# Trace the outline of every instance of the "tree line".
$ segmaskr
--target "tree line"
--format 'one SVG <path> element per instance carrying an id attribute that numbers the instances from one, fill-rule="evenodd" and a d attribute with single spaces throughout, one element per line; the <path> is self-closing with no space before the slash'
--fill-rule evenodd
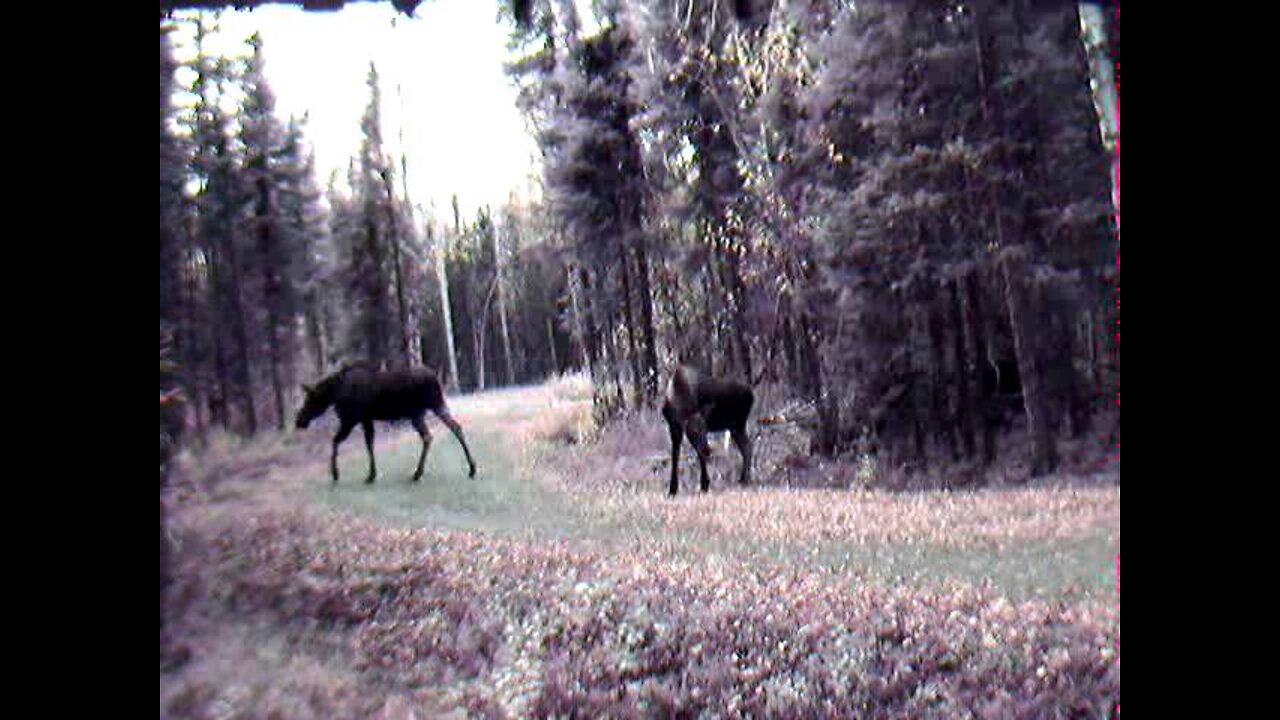
<path id="1" fill-rule="evenodd" d="M 571 339 L 557 309 L 566 284 L 555 255 L 541 240 L 544 221 L 539 209 L 515 201 L 462 218 L 456 197 L 449 218 L 435 218 L 409 199 L 407 157 L 392 158 L 384 148 L 378 68 L 370 65 L 361 145 L 343 177 L 333 176 L 322 186 L 305 136 L 306 118 L 277 119 L 260 37 L 248 38 L 243 56 L 223 57 L 205 51 L 213 26 L 205 17 L 194 17 L 194 56 L 185 63 L 188 86 L 174 88 L 175 63 L 168 33 L 162 33 L 160 307 L 162 340 L 178 372 L 197 437 L 214 428 L 250 435 L 269 428 L 285 429 L 300 393 L 295 389 L 349 361 L 362 360 L 390 368 L 422 364 L 433 366 L 457 389 L 467 390 L 540 380 L 572 364 Z"/>
<path id="2" fill-rule="evenodd" d="M 532 381 L 573 368 L 589 371 L 600 418 L 655 404 L 665 376 L 677 361 L 780 391 L 803 403 L 813 453 L 828 456 L 875 449 L 895 463 L 921 467 L 935 458 L 991 463 L 1011 417 L 1026 425 L 1034 473 L 1055 468 L 1061 439 L 1118 427 L 1118 410 L 1102 399 L 1118 384 L 1119 362 L 1110 342 L 1119 247 L 1109 179 L 1117 139 L 1103 70 L 1118 65 L 1118 24 L 1074 6 L 1003 0 L 979 2 L 602 2 L 587 20 L 566 0 L 500 3 L 521 58 L 507 67 L 543 154 L 543 198 L 462 217 L 457 203 L 441 218 L 413 203 L 406 182 L 409 158 L 391 158 L 383 147 L 377 70 L 370 67 L 362 146 L 344 175 L 321 185 L 305 140 L 305 119 L 277 120 L 257 38 L 239 60 L 205 54 L 201 20 L 185 106 L 174 103 L 161 70 L 161 325 L 198 434 L 217 426 L 244 433 L 285 425 L 296 385 L 356 358 L 390 366 L 429 364 L 462 391 Z"/>

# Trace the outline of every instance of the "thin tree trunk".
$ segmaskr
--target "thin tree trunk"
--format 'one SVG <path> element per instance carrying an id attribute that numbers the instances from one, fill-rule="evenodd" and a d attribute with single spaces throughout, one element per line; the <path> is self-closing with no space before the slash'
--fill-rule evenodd
<path id="1" fill-rule="evenodd" d="M 314 369 L 314 373 L 317 377 L 323 376 L 326 365 L 325 358 L 325 350 L 324 333 L 316 306 L 317 301 L 313 294 L 306 301 L 305 323 L 308 335 L 311 339 L 311 347 Z"/>
<path id="2" fill-rule="evenodd" d="M 964 458 L 973 458 L 975 451 L 975 441 L 970 382 L 970 376 L 968 370 L 968 355 L 965 339 L 965 329 L 966 325 L 960 295 L 960 279 L 957 278 L 948 283 L 951 307 L 951 325 L 953 341 L 954 376 L 957 395 L 957 422 Z"/>
<path id="3" fill-rule="evenodd" d="M 256 212 L 258 236 L 258 248 L 264 283 L 264 303 L 266 307 L 269 365 L 269 372 L 276 409 L 277 429 L 283 432 L 286 426 L 284 395 L 280 367 L 283 355 L 279 331 L 282 323 L 279 306 L 282 289 L 278 269 L 272 265 L 272 218 L 273 213 L 270 188 L 266 176 L 260 175 L 256 182 L 258 193 Z M 260 167 L 260 172 L 265 173 L 265 167 Z"/>
<path id="4" fill-rule="evenodd" d="M 731 317 L 733 324 L 733 347 L 735 371 L 740 372 L 743 380 L 749 383 L 752 377 L 752 367 L 749 344 L 746 338 L 745 306 L 746 298 L 746 290 L 739 268 L 738 257 L 729 240 L 725 240 L 721 245 L 722 258 L 720 264 L 723 275 L 722 283 L 725 293 L 725 300 L 731 311 Z"/>
<path id="5" fill-rule="evenodd" d="M 706 337 L 708 341 L 701 348 L 706 368 L 714 375 L 721 375 L 721 362 L 718 303 L 720 296 L 717 288 L 715 263 L 713 251 L 708 257 L 709 266 L 704 270 L 704 297 L 706 308 L 706 316 L 707 327 Z"/>
<path id="6" fill-rule="evenodd" d="M 211 392 L 209 406 L 211 424 L 220 424 L 224 431 L 231 431 L 227 403 L 231 393 L 228 366 L 223 335 L 226 331 L 220 311 L 218 313 L 220 287 L 222 284 L 221 253 L 211 252 L 209 263 L 210 280 L 208 287 L 211 320 L 209 330 L 213 348 L 215 382 L 216 386 Z"/>
<path id="7" fill-rule="evenodd" d="M 493 233 L 496 270 L 497 298 L 502 342 L 505 361 L 506 379 L 506 385 L 515 385 L 515 374 L 508 326 L 507 307 L 507 302 L 503 278 L 504 274 L 504 267 L 500 245 L 498 238 L 499 233 L 496 227 Z"/>
<path id="8" fill-rule="evenodd" d="M 808 316 L 803 314 L 799 317 L 800 350 L 808 378 L 809 398 L 815 405 L 818 421 L 817 433 L 812 444 L 811 452 L 826 457 L 835 456 L 839 420 L 838 407 L 833 398 L 828 398 L 823 386 L 821 361 L 812 340 Z"/>
<path id="9" fill-rule="evenodd" d="M 994 365 L 991 357 L 983 305 L 979 273 L 975 270 L 965 277 L 968 299 L 966 323 L 969 336 L 973 341 L 974 368 L 977 378 L 977 392 L 976 411 L 982 423 L 982 465 L 987 466 L 994 462 L 996 455 L 996 430 L 998 419 L 994 401 L 995 388 L 992 383 L 992 376 L 988 369 Z"/>
<path id="10" fill-rule="evenodd" d="M 1032 477 L 1052 472 L 1058 464 L 1057 450 L 1051 427 L 1049 412 L 1050 403 L 1039 343 L 1032 325 L 1032 300 L 1026 280 L 1026 250 L 1020 247 L 1006 251 L 1001 259 L 1001 266 L 1006 288 L 1005 294 L 1022 384 L 1024 401 L 1032 445 Z"/>
<path id="11" fill-rule="evenodd" d="M 446 247 L 447 241 L 444 233 L 441 233 L 441 241 L 436 249 L 436 268 L 441 298 L 441 308 L 447 347 L 449 374 L 448 385 L 452 392 L 457 392 L 459 387 L 459 376 L 449 292 L 449 286 L 446 268 Z M 432 230 L 429 223 L 426 228 L 428 244 L 432 243 Z"/>
<path id="12" fill-rule="evenodd" d="M 481 309 L 477 325 L 474 318 L 472 323 L 474 347 L 476 352 L 477 372 L 479 389 L 483 390 L 485 386 L 486 365 L 485 346 L 488 312 L 497 287 L 497 278 L 495 274 L 495 279 L 491 282 Z"/>
<path id="13" fill-rule="evenodd" d="M 181 357 L 185 368 L 187 392 L 195 419 L 197 439 L 201 442 L 205 440 L 208 422 L 206 415 L 208 409 L 205 404 L 205 376 L 203 358 L 196 358 L 196 342 L 197 332 L 196 315 L 197 281 L 193 278 L 183 282 L 182 339 Z M 194 237 L 188 233 L 187 243 L 194 243 Z"/>
<path id="14" fill-rule="evenodd" d="M 368 360 L 378 366 L 384 365 L 387 359 L 385 329 L 385 290 L 382 259 L 377 223 L 371 203 L 367 203 L 365 209 L 366 250 L 369 260 L 369 267 L 361 281 L 363 283 L 368 306 L 364 320 Z"/>
<path id="15" fill-rule="evenodd" d="M 581 367 L 587 370 L 594 380 L 593 356 L 589 344 L 586 311 L 583 306 L 582 293 L 582 274 L 576 266 L 570 264 L 566 269 L 573 315 L 574 331 L 581 359 Z"/>
<path id="16" fill-rule="evenodd" d="M 484 327 L 483 322 L 473 328 L 473 346 L 476 362 L 477 389 L 482 391 L 486 388 L 485 381 L 484 336 Z"/>
<path id="17" fill-rule="evenodd" d="M 642 233 L 637 249 L 637 257 L 642 329 L 644 344 L 644 390 L 646 398 L 650 401 L 657 397 L 658 365 L 654 322 L 653 297 L 649 277 L 649 267 L 647 249 L 647 241 Z"/>
<path id="18" fill-rule="evenodd" d="M 227 238 L 226 243 L 229 249 L 230 283 L 229 290 L 231 297 L 233 312 L 231 320 L 233 337 L 238 363 L 236 369 L 237 383 L 246 414 L 247 432 L 250 436 L 256 434 L 258 422 L 254 396 L 246 315 L 241 289 L 242 285 L 238 263 L 234 249 L 234 239 Z"/>
<path id="19" fill-rule="evenodd" d="M 949 409 L 948 395 L 945 380 L 945 332 L 940 311 L 936 302 L 929 302 L 925 309 L 927 316 L 926 322 L 930 341 L 929 350 L 930 366 L 930 418 L 934 436 L 939 440 L 945 442 L 953 460 L 959 461 L 959 446 Z"/>
<path id="20" fill-rule="evenodd" d="M 578 267 L 579 295 L 581 315 L 584 326 L 589 372 L 592 381 L 593 395 L 593 405 L 597 412 L 607 414 L 612 404 L 608 398 L 608 368 L 610 364 L 608 353 L 608 341 L 601 333 L 602 320 L 598 318 L 598 299 L 593 296 L 594 290 L 590 272 L 584 267 Z"/>
<path id="21" fill-rule="evenodd" d="M 643 401 L 641 361 L 636 335 L 636 327 L 632 310 L 631 265 L 629 260 L 630 254 L 624 249 L 621 255 L 621 275 L 623 296 L 622 300 L 623 316 L 626 327 L 628 347 L 628 358 L 632 376 L 632 384 L 633 406 L 640 407 Z"/>
<path id="22" fill-rule="evenodd" d="M 556 343 L 553 322 L 551 316 L 547 315 L 546 324 L 548 339 L 548 346 L 551 357 L 551 372 L 558 375 L 560 368 L 556 351 Z"/>
<path id="23" fill-rule="evenodd" d="M 389 233 L 388 239 L 392 249 L 393 279 L 397 299 L 398 319 L 399 354 L 398 365 L 405 367 L 412 365 L 412 348 L 409 329 L 408 307 L 403 280 L 401 252 L 401 244 L 404 233 L 400 230 L 396 208 L 396 200 L 389 172 L 382 172 L 381 176 L 385 192 L 387 205 L 386 211 Z"/>
<path id="24" fill-rule="evenodd" d="M 783 350 L 787 365 L 787 378 L 792 387 L 799 388 L 803 395 L 804 389 L 803 379 L 805 375 L 801 372 L 797 343 L 794 336 L 795 334 L 789 308 L 782 315 L 782 336 Z"/>
<path id="25" fill-rule="evenodd" d="M 1098 117 L 1103 144 L 1111 157 L 1111 172 L 1112 198 L 1118 242 L 1120 223 L 1120 107 L 1119 89 L 1115 73 L 1120 61 L 1112 52 L 1108 29 L 1111 23 L 1101 4 L 1080 2 L 1078 6 L 1081 40 L 1088 59 L 1091 91 Z M 1116 21 L 1120 11 L 1116 8 Z"/>
<path id="26" fill-rule="evenodd" d="M 682 319 L 682 314 L 679 309 L 678 300 L 680 291 L 678 275 L 668 268 L 664 268 L 664 272 L 668 280 L 666 284 L 667 290 L 667 302 L 669 315 L 675 335 L 677 362 L 681 362 L 687 359 L 688 351 L 688 339 Z"/>
<path id="27" fill-rule="evenodd" d="M 896 304 L 898 308 L 898 326 L 903 329 L 905 341 L 900 345 L 904 351 L 902 375 L 902 381 L 907 384 L 908 395 L 914 444 L 914 457 L 920 468 L 927 468 L 926 425 L 929 409 L 928 390 L 915 374 L 916 362 L 912 348 L 914 344 L 911 339 L 916 333 L 913 318 L 916 314 L 907 304 L 905 298 L 899 297 Z"/>

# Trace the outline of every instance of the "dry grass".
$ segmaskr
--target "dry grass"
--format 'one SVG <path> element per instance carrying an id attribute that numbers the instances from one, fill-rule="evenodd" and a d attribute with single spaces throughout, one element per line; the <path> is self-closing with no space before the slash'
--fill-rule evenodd
<path id="1" fill-rule="evenodd" d="M 421 486 L 396 478 L 416 456 L 410 431 L 379 434 L 380 484 L 327 487 L 327 433 L 291 434 L 240 447 L 219 439 L 203 454 L 186 456 L 176 482 L 177 583 L 172 594 L 173 630 L 194 652 L 184 668 L 161 674 L 161 717 L 656 717 L 1104 717 L 1119 693 L 1119 619 L 1102 559 L 1119 549 L 1119 488 L 1086 482 L 961 493 L 855 490 L 860 467 L 802 461 L 801 436 L 784 428 L 759 431 L 756 487 L 736 487 L 737 451 L 718 452 L 711 494 L 696 493 L 696 468 L 685 455 L 680 498 L 666 498 L 668 437 L 657 413 L 636 414 L 600 431 L 590 425 L 590 387 L 581 376 L 449 400 L 480 460 L 481 478 L 467 482 L 450 439 L 440 439 Z M 1081 595 L 1059 591 L 1088 573 L 1102 574 L 1103 589 Z M 1047 596 L 1014 595 L 1008 588 L 1019 583 L 1051 587 Z M 362 447 L 347 459 L 362 469 Z M 1007 583 L 1001 573 L 1034 573 Z"/>
<path id="2" fill-rule="evenodd" d="M 1120 523 L 1120 487 L 1066 476 L 1034 487 L 1003 488 L 971 492 L 894 492 L 858 489 L 859 467 L 853 463 L 808 462 L 801 468 L 791 458 L 795 451 L 784 442 L 756 442 L 759 458 L 754 487 L 740 488 L 734 479 L 741 461 L 736 449 L 725 452 L 717 445 L 711 464 L 712 492 L 703 496 L 697 489 L 697 464 L 687 447 L 681 458 L 681 500 L 673 502 L 665 496 L 669 467 L 669 442 L 660 418 L 648 414 L 629 418 L 605 430 L 593 444 L 544 456 L 541 477 L 551 479 L 562 492 L 590 499 L 599 515 L 649 519 L 666 529 L 694 528 L 757 540 L 820 541 L 837 540 L 865 545 L 919 543 L 949 548 L 982 546 L 996 549 L 1026 542 L 1071 539 L 1107 532 L 1117 543 Z M 801 484 L 788 481 L 802 472 L 809 477 Z"/>
<path id="3" fill-rule="evenodd" d="M 680 711 L 691 716 L 770 717 L 1094 717 L 1105 712 L 1118 690 L 1118 619 L 1106 603 L 1012 602 L 987 588 L 949 582 L 926 588 L 865 580 L 850 587 L 845 577 L 801 567 L 758 567 L 716 557 L 700 561 L 655 557 L 644 548 L 602 554 L 564 543 L 505 540 L 473 533 L 389 529 L 374 522 L 297 512 L 265 515 L 226 529 L 206 560 L 212 600 L 243 618 L 283 628 L 287 642 L 301 646 L 312 631 L 343 647 L 355 679 L 326 662 L 279 653 L 250 681 L 226 667 L 188 676 L 186 686 L 168 695 L 194 703 L 206 687 L 231 704 L 225 716 L 262 717 L 260 707 L 293 704 L 331 679 L 338 690 L 317 699 L 324 713 L 298 704 L 299 716 L 322 716 L 333 708 L 356 712 L 383 707 L 394 697 L 412 703 L 414 689 L 431 688 L 434 700 L 478 716 L 539 717 L 576 713 L 594 717 L 644 717 Z M 343 706 L 359 688 L 364 706 Z M 205 705 L 192 716 L 212 717 Z"/>
<path id="4" fill-rule="evenodd" d="M 526 438 L 531 441 L 549 443 L 555 445 L 568 445 L 584 442 L 594 434 L 596 429 L 591 408 L 591 391 L 589 379 L 585 374 L 580 373 L 561 377 L 548 383 L 545 389 L 545 404 L 541 404 L 541 411 L 527 422 L 523 428 Z"/>

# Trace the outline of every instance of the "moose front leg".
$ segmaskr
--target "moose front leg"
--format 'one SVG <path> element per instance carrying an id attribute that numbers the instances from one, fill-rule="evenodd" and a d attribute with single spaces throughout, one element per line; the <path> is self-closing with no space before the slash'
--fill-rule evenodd
<path id="1" fill-rule="evenodd" d="M 369 457 L 369 473 L 365 483 L 370 484 L 374 483 L 377 473 L 374 452 L 374 426 L 372 420 L 367 420 L 362 422 L 362 428 Z"/>
<path id="2" fill-rule="evenodd" d="M 332 442 L 331 467 L 332 484 L 336 485 L 339 478 L 337 460 L 340 444 L 350 435 L 356 424 L 341 421 L 340 427 Z"/>
<path id="3" fill-rule="evenodd" d="M 685 432 L 698 457 L 700 472 L 700 485 L 702 492 L 707 493 L 709 489 L 710 482 L 706 464 L 707 459 L 710 455 L 710 450 L 706 437 L 705 423 L 700 416 L 694 415 L 686 421 Z"/>
<path id="4" fill-rule="evenodd" d="M 680 450 L 683 438 L 683 434 L 681 429 L 678 424 L 668 420 L 669 430 L 672 448 L 671 455 L 671 474 L 669 488 L 669 495 L 675 497 L 678 492 L 678 473 L 680 457 Z"/>
<path id="5" fill-rule="evenodd" d="M 698 458 L 700 470 L 700 488 L 703 493 L 708 493 L 710 484 L 709 476 L 706 464 L 707 454 L 700 451 L 698 453 Z"/>

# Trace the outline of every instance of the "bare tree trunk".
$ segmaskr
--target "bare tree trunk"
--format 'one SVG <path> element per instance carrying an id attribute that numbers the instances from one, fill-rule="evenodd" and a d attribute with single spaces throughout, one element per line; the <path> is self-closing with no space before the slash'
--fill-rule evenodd
<path id="1" fill-rule="evenodd" d="M 817 433 L 811 444 L 811 452 L 826 457 L 835 456 L 838 433 L 839 409 L 834 399 L 824 390 L 821 360 L 812 339 L 808 315 L 802 314 L 799 319 L 799 337 L 800 352 L 808 380 L 807 385 L 809 398 L 815 405 L 818 421 Z"/>
<path id="2" fill-rule="evenodd" d="M 277 429 L 283 432 L 286 428 L 286 411 L 284 399 L 284 392 L 280 368 L 281 362 L 279 344 L 280 346 L 279 334 L 274 322 L 269 320 L 268 337 L 270 364 L 270 376 L 276 408 L 277 422 Z"/>
<path id="3" fill-rule="evenodd" d="M 484 390 L 486 386 L 485 381 L 484 334 L 484 327 L 483 323 L 473 328 L 473 348 L 475 353 L 477 386 L 477 390 Z"/>
<path id="4" fill-rule="evenodd" d="M 926 425 L 929 409 L 928 390 L 916 375 L 916 359 L 912 349 L 914 344 L 912 338 L 916 332 L 914 318 L 917 314 L 907 303 L 906 299 L 899 296 L 897 305 L 898 309 L 898 325 L 903 331 L 905 339 L 901 346 L 904 352 L 901 371 L 902 377 L 900 381 L 906 383 L 911 417 L 912 432 L 914 443 L 914 457 L 920 468 L 927 468 Z M 927 312 L 926 308 L 919 312 Z"/>
<path id="5" fill-rule="evenodd" d="M 704 296 L 706 311 L 707 332 L 706 337 L 708 342 L 704 343 L 701 352 L 706 368 L 714 375 L 720 375 L 722 362 L 721 358 L 720 345 L 718 302 L 720 296 L 717 287 L 714 256 L 712 252 L 709 256 L 709 265 L 704 271 Z"/>
<path id="6" fill-rule="evenodd" d="M 446 252 L 447 240 L 445 233 L 441 233 L 441 240 L 436 250 L 436 268 L 441 297 L 441 308 L 446 340 L 449 368 L 449 374 L 448 385 L 452 392 L 457 392 L 459 387 L 459 375 L 450 302 L 448 279 L 446 269 Z M 432 230 L 429 223 L 426 228 L 428 244 L 432 243 Z"/>
<path id="7" fill-rule="evenodd" d="M 278 269 L 271 263 L 272 227 L 271 218 L 273 214 L 271 191 L 265 175 L 259 175 L 256 184 L 258 192 L 256 211 L 259 259 L 264 283 L 264 303 L 266 307 L 269 373 L 276 410 L 278 430 L 284 431 L 286 426 L 284 395 L 281 374 L 282 352 L 280 330 L 282 322 L 279 305 L 282 288 Z M 265 166 L 259 170 L 265 174 Z"/>
<path id="8" fill-rule="evenodd" d="M 614 407 L 620 410 L 626 408 L 626 400 L 622 383 L 621 372 L 621 352 L 618 346 L 616 329 L 614 324 L 615 320 L 613 313 L 608 313 L 605 319 L 605 324 L 607 335 L 606 345 L 609 349 L 608 366 L 614 384 L 616 401 Z"/>
<path id="9" fill-rule="evenodd" d="M 783 349 L 787 365 L 787 379 L 793 387 L 800 388 L 803 395 L 805 374 L 801 370 L 800 356 L 795 336 L 794 326 L 789 309 L 784 311 L 782 318 L 782 335 Z"/>
<path id="10" fill-rule="evenodd" d="M 583 327 L 589 373 L 591 377 L 593 392 L 593 406 L 597 412 L 607 413 L 612 404 L 607 397 L 607 386 L 609 361 L 608 354 L 608 340 L 601 335 L 600 328 L 604 321 L 597 318 L 599 303 L 593 295 L 594 290 L 590 273 L 585 267 L 577 267 L 578 280 L 579 305 Z"/>
<path id="11" fill-rule="evenodd" d="M 553 322 L 551 316 L 547 316 L 546 325 L 548 337 L 548 346 L 551 358 L 551 372 L 554 374 L 559 373 L 560 367 L 557 356 Z"/>
<path id="12" fill-rule="evenodd" d="M 1081 39 L 1088 59 L 1093 99 L 1098 116 L 1103 145 L 1111 156 L 1112 199 L 1115 215 L 1117 236 L 1119 232 L 1120 206 L 1120 106 L 1119 89 L 1115 73 L 1118 68 L 1118 58 L 1114 57 L 1109 41 L 1109 29 L 1110 21 L 1101 4 L 1080 2 L 1078 6 Z"/>
<path id="13" fill-rule="evenodd" d="M 574 332 L 581 358 L 581 367 L 587 370 L 594 380 L 593 356 L 589 349 L 586 312 L 583 306 L 582 291 L 582 276 L 577 267 L 571 264 L 566 268 L 573 316 Z"/>
<path id="14" fill-rule="evenodd" d="M 1097 333 L 1098 324 L 1096 320 L 1096 310 L 1091 306 L 1083 315 L 1084 329 L 1084 335 L 1086 339 L 1087 353 L 1089 359 L 1087 380 L 1090 386 L 1095 392 L 1100 386 L 1100 374 Z"/>
<path id="15" fill-rule="evenodd" d="M 624 248 L 620 258 L 622 287 L 623 293 L 622 301 L 623 317 L 626 327 L 628 347 L 628 358 L 632 376 L 632 396 L 633 406 L 640 407 L 643 402 L 641 360 L 636 335 L 636 328 L 632 308 L 631 269 L 630 254 Z"/>
<path id="16" fill-rule="evenodd" d="M 204 441 L 208 422 L 206 415 L 208 409 L 204 400 L 206 378 L 204 372 L 206 357 L 197 358 L 197 300 L 199 292 L 199 281 L 194 273 L 186 273 L 187 277 L 181 282 L 182 292 L 179 357 L 185 370 L 185 382 L 186 392 L 195 422 L 197 440 Z M 187 247 L 195 247 L 196 237 L 191 227 L 184 227 L 185 236 L 183 240 Z M 181 261 L 185 264 L 190 262 L 185 253 Z"/>
<path id="17" fill-rule="evenodd" d="M 719 264 L 723 275 L 721 285 L 724 291 L 724 299 L 726 306 L 731 310 L 730 315 L 734 326 L 732 341 L 733 361 L 735 372 L 741 373 L 742 379 L 749 383 L 752 377 L 752 368 L 749 343 L 746 338 L 745 305 L 745 285 L 741 278 L 736 250 L 730 246 L 732 241 L 726 239 L 718 244 L 722 258 Z"/>
<path id="18" fill-rule="evenodd" d="M 498 239 L 499 232 L 496 227 L 493 234 L 496 269 L 497 297 L 502 342 L 505 361 L 506 379 L 506 385 L 515 385 L 515 374 L 508 325 L 507 302 L 503 278 L 504 274 L 504 266 L 500 244 Z"/>
<path id="19" fill-rule="evenodd" d="M 379 231 L 373 209 L 366 204 L 365 219 L 366 245 L 370 263 L 369 276 L 362 278 L 369 306 L 367 313 L 365 330 L 368 360 L 378 366 L 384 365 L 387 360 L 386 312 L 386 289 Z"/>
<path id="20" fill-rule="evenodd" d="M 671 272 L 669 268 L 665 268 L 664 272 L 669 282 L 666 283 L 667 291 L 667 301 L 669 317 L 675 336 L 675 346 L 677 350 L 677 361 L 681 361 L 688 352 L 688 340 L 682 319 L 682 314 L 679 309 L 678 300 L 680 291 L 678 275 Z"/>
<path id="21" fill-rule="evenodd" d="M 482 391 L 486 386 L 485 381 L 486 369 L 485 346 L 488 312 L 497 287 L 497 276 L 491 282 L 479 315 L 478 322 L 473 317 L 473 339 L 476 355 L 478 386 Z"/>
<path id="22" fill-rule="evenodd" d="M 647 248 L 647 241 L 642 233 L 637 249 L 637 257 L 642 329 L 644 344 L 644 392 L 648 401 L 657 397 L 658 367 L 654 322 L 653 297 L 650 284 Z"/>
<path id="23" fill-rule="evenodd" d="M 225 432 L 231 429 L 227 403 L 231 392 L 228 366 L 223 338 L 223 331 L 222 324 L 218 318 L 219 313 L 214 311 L 210 331 L 213 346 L 215 381 L 217 386 L 210 392 L 209 407 L 211 424 L 220 424 Z M 212 281 L 209 290 L 214 287 Z"/>
<path id="24" fill-rule="evenodd" d="M 1024 402 L 1032 444 L 1032 477 L 1052 472 L 1058 464 L 1057 450 L 1049 415 L 1050 399 L 1040 351 L 1040 343 L 1032 326 L 1032 299 L 1026 283 L 1026 252 L 1023 247 L 1007 249 L 1000 260 L 1006 287 L 1006 300 L 1023 389 Z"/>
<path id="25" fill-rule="evenodd" d="M 324 334 L 315 304 L 316 300 L 311 298 L 306 301 L 305 322 L 307 334 L 311 339 L 311 346 L 314 374 L 318 377 L 324 375 L 326 364 Z"/>
<path id="26" fill-rule="evenodd" d="M 224 240 L 228 250 L 229 288 L 233 310 L 231 320 L 233 339 L 238 362 L 235 369 L 236 383 L 246 415 L 247 433 L 252 436 L 257 433 L 258 423 L 254 393 L 245 307 L 243 299 L 239 264 L 234 247 L 234 238 L 228 237 Z"/>
<path id="27" fill-rule="evenodd" d="M 925 308 L 927 328 L 930 340 L 929 349 L 930 421 L 935 438 L 946 443 L 953 460 L 959 460 L 959 447 L 949 408 L 945 368 L 945 332 L 940 311 L 936 302 L 930 301 Z"/>
<path id="28" fill-rule="evenodd" d="M 384 173 L 382 177 L 386 193 L 388 225 L 390 233 L 389 239 L 392 248 L 393 278 L 397 299 L 398 310 L 400 349 L 399 364 L 405 367 L 412 365 L 412 346 L 410 336 L 410 323 L 403 279 L 401 245 L 405 233 L 401 231 L 397 217 L 395 197 L 389 173 Z"/>
<path id="29" fill-rule="evenodd" d="M 989 465 L 996 459 L 996 430 L 998 419 L 994 399 L 995 390 L 988 369 L 994 365 L 992 358 L 985 328 L 987 321 L 983 311 L 982 294 L 979 275 L 977 271 L 969 273 L 965 279 L 969 301 L 966 322 L 969 336 L 974 340 L 973 356 L 978 385 L 976 406 L 977 414 L 982 423 L 982 462 L 984 466 Z"/>
<path id="30" fill-rule="evenodd" d="M 975 441 L 970 382 L 970 376 L 968 370 L 968 355 L 965 339 L 965 329 L 966 325 L 960 295 L 960 279 L 957 278 L 948 283 L 951 307 L 951 319 L 955 381 L 957 396 L 957 425 L 965 458 L 973 458 L 975 451 Z"/>

